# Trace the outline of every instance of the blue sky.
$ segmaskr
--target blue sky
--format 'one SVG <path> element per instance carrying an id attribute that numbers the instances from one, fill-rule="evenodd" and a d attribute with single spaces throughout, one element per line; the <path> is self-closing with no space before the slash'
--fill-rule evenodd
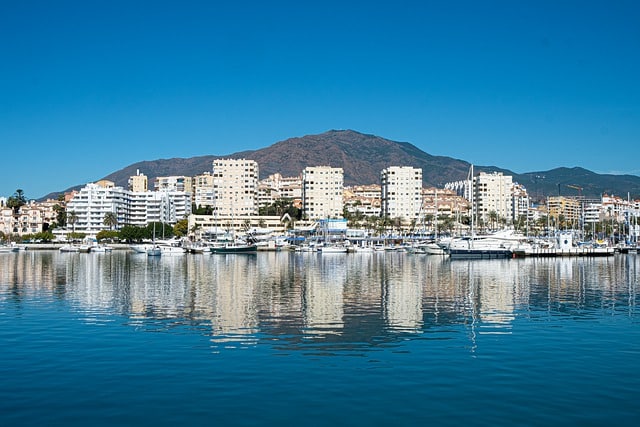
<path id="1" fill-rule="evenodd" d="M 634 1 L 308 1 L 56 1 L 0 1 L 0 144 L 3 162 L 0 168 L 0 196 L 10 196 L 20 187 L 29 199 L 99 179 L 138 160 L 229 154 L 242 150 L 263 148 L 281 140 L 336 129 L 351 129 L 413 144 L 426 152 L 524 172 L 579 166 L 598 172 L 640 174 L 640 2 Z"/>

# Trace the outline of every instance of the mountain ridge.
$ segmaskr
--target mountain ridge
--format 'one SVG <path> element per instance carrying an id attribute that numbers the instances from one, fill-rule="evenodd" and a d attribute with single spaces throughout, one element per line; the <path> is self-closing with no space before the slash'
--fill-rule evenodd
<path id="1" fill-rule="evenodd" d="M 409 166 L 422 168 L 424 185 L 442 187 L 445 183 L 466 179 L 471 165 L 468 161 L 445 156 L 435 156 L 427 153 L 410 143 L 394 141 L 370 134 L 361 133 L 353 130 L 330 130 L 320 134 L 289 138 L 257 150 L 247 150 L 226 155 L 207 155 L 184 158 L 178 157 L 137 162 L 116 171 L 102 178 L 126 188 L 129 177 L 135 175 L 138 170 L 147 176 L 150 183 L 158 176 L 186 175 L 193 176 L 212 170 L 212 160 L 222 158 L 244 158 L 258 161 L 260 180 L 274 173 L 280 173 L 284 176 L 298 176 L 306 166 L 322 166 L 343 167 L 345 185 L 379 183 L 380 171 L 389 166 Z M 535 171 L 518 174 L 502 167 L 474 165 L 474 172 L 499 172 L 513 176 L 513 180 L 523 185 L 534 199 L 539 199 L 552 195 L 582 195 L 586 197 L 600 197 L 603 193 L 620 195 L 628 193 L 634 197 L 640 197 L 640 176 L 599 174 L 577 166 L 571 168 L 562 166 L 546 171 Z M 65 191 L 81 188 L 80 184 Z M 58 192 L 44 197 L 52 197 Z"/>

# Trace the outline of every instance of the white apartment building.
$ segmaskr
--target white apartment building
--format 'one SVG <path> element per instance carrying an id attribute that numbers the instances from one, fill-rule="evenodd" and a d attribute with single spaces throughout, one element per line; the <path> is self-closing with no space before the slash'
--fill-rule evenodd
<path id="1" fill-rule="evenodd" d="M 172 224 L 188 216 L 191 212 L 191 193 L 178 191 L 140 192 L 134 192 L 126 190 L 121 187 L 108 186 L 104 187 L 95 183 L 90 183 L 77 192 L 71 200 L 67 203 L 66 210 L 68 217 L 72 212 L 77 220 L 72 224 L 67 224 L 68 229 L 77 232 L 93 235 L 109 228 L 103 223 L 106 213 L 115 213 L 117 218 L 117 230 L 125 225 L 144 226 L 151 222 L 157 221 Z"/>
<path id="2" fill-rule="evenodd" d="M 343 214 L 343 168 L 333 168 L 329 166 L 317 166 L 315 167 L 308 167 L 303 170 L 302 180 L 303 184 L 302 189 L 302 199 L 304 215 L 308 218 L 314 220 L 319 219 L 338 218 L 342 218 Z"/>
<path id="3" fill-rule="evenodd" d="M 513 188 L 512 176 L 505 176 L 499 172 L 487 173 L 481 172 L 473 178 L 474 188 L 474 212 L 478 220 L 488 225 L 491 221 L 492 213 L 496 214 L 498 220 L 505 220 L 508 224 L 513 222 L 512 190 Z"/>
<path id="4" fill-rule="evenodd" d="M 257 194 L 259 171 L 257 162 L 253 160 L 239 159 L 217 159 L 213 161 L 213 179 L 214 201 L 213 209 L 216 214 L 220 216 L 250 216 L 258 214 Z"/>
<path id="5" fill-rule="evenodd" d="M 124 225 L 120 221 L 126 221 L 128 209 L 129 195 L 131 193 L 121 187 L 103 186 L 93 183 L 89 183 L 77 192 L 72 199 L 68 202 L 66 207 L 67 217 L 67 228 L 71 231 L 93 235 L 97 234 L 99 231 L 109 229 L 104 223 L 105 214 L 109 212 L 115 213 L 118 219 L 118 223 Z"/>
<path id="6" fill-rule="evenodd" d="M 192 191 L 194 203 L 196 207 L 214 206 L 213 175 L 209 172 L 204 172 L 203 174 L 197 175 L 193 178 L 193 187 Z"/>
<path id="7" fill-rule="evenodd" d="M 405 166 L 392 166 L 381 171 L 381 215 L 391 218 L 401 218 L 404 224 L 408 224 L 419 218 L 422 204 L 422 169 Z"/>
<path id="8" fill-rule="evenodd" d="M 155 178 L 154 183 L 154 187 L 155 191 L 186 192 L 191 193 L 193 185 L 192 182 L 192 177 L 184 176 L 170 176 L 160 177 L 160 176 Z"/>
<path id="9" fill-rule="evenodd" d="M 525 187 L 520 184 L 514 183 L 512 191 L 512 205 L 513 209 L 512 218 L 516 220 L 523 218 L 526 219 L 529 215 L 529 210 L 530 200 L 527 192 Z"/>

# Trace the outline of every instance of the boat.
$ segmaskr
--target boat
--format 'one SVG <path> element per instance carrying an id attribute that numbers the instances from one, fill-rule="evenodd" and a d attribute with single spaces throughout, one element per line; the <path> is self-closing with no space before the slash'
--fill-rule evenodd
<path id="1" fill-rule="evenodd" d="M 211 247 L 211 254 L 253 254 L 257 253 L 257 245 L 253 243 L 241 241 L 233 241 L 220 245 Z"/>
<path id="2" fill-rule="evenodd" d="M 79 252 L 80 248 L 78 245 L 74 245 L 74 244 L 69 243 L 61 246 L 59 249 L 60 252 L 76 253 Z"/>
<path id="3" fill-rule="evenodd" d="M 109 246 L 102 244 L 98 244 L 96 245 L 91 247 L 90 252 L 103 253 L 108 253 L 112 252 L 113 248 Z"/>
<path id="4" fill-rule="evenodd" d="M 336 253 L 347 253 L 347 250 L 348 251 L 346 246 L 341 244 L 325 244 L 318 247 L 318 251 L 321 253 L 325 254 Z"/>
<path id="5" fill-rule="evenodd" d="M 447 249 L 450 259 L 482 259 L 513 258 L 513 248 L 525 238 L 514 234 L 513 230 L 507 229 L 488 234 L 476 235 L 474 225 L 474 218 L 475 214 L 474 203 L 474 190 L 472 187 L 471 194 L 471 235 L 451 239 Z M 468 179 L 473 183 L 473 165 L 471 165 Z"/>
<path id="6" fill-rule="evenodd" d="M 445 248 L 439 244 L 435 241 L 433 242 L 429 242 L 423 245 L 423 248 L 426 254 L 431 255 L 443 255 L 446 253 Z"/>
<path id="7" fill-rule="evenodd" d="M 513 247 L 518 244 L 519 240 L 509 237 L 502 232 L 485 235 L 473 235 L 456 238 L 451 240 L 447 251 L 451 259 L 482 259 L 513 258 Z"/>
<path id="8" fill-rule="evenodd" d="M 146 252 L 147 256 L 156 257 L 156 256 L 160 256 L 162 255 L 162 251 L 159 245 L 151 245 L 151 246 L 147 248 L 145 252 Z"/>
<path id="9" fill-rule="evenodd" d="M 129 248 L 133 250 L 136 253 L 144 254 L 148 252 L 147 251 L 155 246 L 153 243 L 143 243 L 141 244 L 137 244 L 129 245 Z"/>
<path id="10" fill-rule="evenodd" d="M 155 257 L 157 256 L 161 256 L 162 252 L 159 246 L 156 242 L 155 236 L 156 232 L 155 227 L 155 221 L 153 224 L 153 238 L 152 236 L 153 241 L 152 245 L 146 249 L 145 253 L 146 252 L 147 256 Z"/>
<path id="11" fill-rule="evenodd" d="M 160 242 L 157 246 L 160 250 L 163 255 L 171 255 L 169 256 L 178 255 L 183 255 L 187 253 L 185 249 L 180 244 L 173 241 L 167 241 L 165 242 Z"/>
<path id="12" fill-rule="evenodd" d="M 8 245 L 3 244 L 1 245 L 0 246 L 0 253 L 6 253 L 17 252 L 19 251 L 19 247 L 14 244 Z"/>

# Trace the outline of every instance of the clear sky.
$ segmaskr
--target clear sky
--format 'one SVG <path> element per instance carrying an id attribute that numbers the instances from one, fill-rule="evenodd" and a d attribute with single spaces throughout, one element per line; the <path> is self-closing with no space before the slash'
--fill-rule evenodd
<path id="1" fill-rule="evenodd" d="M 428 153 L 511 169 L 518 173 L 579 166 L 601 173 L 640 173 L 640 1 L 544 1 L 400 1 L 238 1 L 0 0 L 0 196 L 9 196 L 21 188 L 29 199 L 96 180 L 135 162 L 164 158 L 230 154 L 242 150 L 263 148 L 290 137 L 320 133 L 332 129 L 351 129 L 413 144 Z"/>

